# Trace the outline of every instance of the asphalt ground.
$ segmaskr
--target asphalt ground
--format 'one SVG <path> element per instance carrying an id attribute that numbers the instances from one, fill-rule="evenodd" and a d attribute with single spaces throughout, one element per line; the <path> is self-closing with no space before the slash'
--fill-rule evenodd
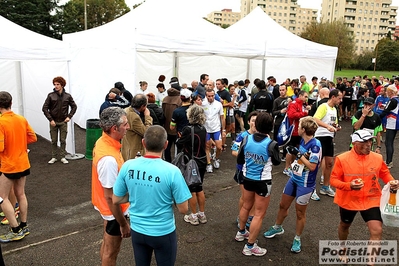
<path id="1" fill-rule="evenodd" d="M 321 202 L 310 201 L 307 212 L 307 221 L 302 238 L 302 252 L 298 254 L 291 253 L 290 249 L 295 233 L 295 208 L 291 206 L 289 214 L 284 223 L 285 233 L 272 239 L 264 239 L 263 234 L 275 221 L 282 190 L 288 178 L 282 174 L 283 165 L 273 167 L 273 186 L 270 204 L 263 222 L 261 233 L 258 238 L 258 245 L 269 250 L 264 257 L 248 257 L 240 254 L 245 242 L 235 242 L 234 237 L 237 231 L 236 220 L 238 212 L 239 186 L 234 182 L 235 160 L 229 149 L 221 155 L 221 168 L 205 176 L 204 189 L 206 196 L 206 213 L 209 223 L 197 226 L 185 223 L 181 214 L 175 211 L 178 239 L 178 251 L 176 265 L 319 265 L 319 240 L 338 240 L 337 229 L 339 221 L 339 212 L 331 197 L 320 195 Z M 35 265 L 100 265 L 99 250 L 103 231 L 103 225 L 101 217 L 91 204 L 91 161 L 84 159 L 71 161 L 66 166 L 59 162 L 49 166 L 47 162 L 50 158 L 50 143 L 39 136 L 38 142 L 30 145 L 31 174 L 27 179 L 26 192 L 29 204 L 28 223 L 31 233 L 20 241 L 2 244 L 3 255 L 6 265 L 18 266 Z M 349 121 L 344 121 L 335 139 L 335 154 L 348 150 L 350 140 L 349 136 L 352 130 Z M 369 238 L 367 227 L 358 214 L 350 230 L 349 239 L 358 240 L 365 240 Z M 130 239 L 124 239 L 118 258 L 117 265 L 135 265 Z M 76 153 L 85 154 L 85 131 L 75 126 L 76 144 Z M 398 240 L 399 236 L 398 228 L 383 227 L 383 240 Z M 399 163 L 394 159 L 394 166 L 391 170 L 393 176 L 399 179 Z M 9 228 L 3 225 L 0 229 L 0 234 L 5 234 Z M 398 156 L 398 140 L 395 144 L 396 152 L 394 158 Z M 227 144 L 231 144 L 231 139 L 227 139 Z M 385 158 L 385 146 L 382 150 Z M 317 183 L 317 191 L 321 187 Z M 156 265 L 154 257 L 152 265 Z"/>

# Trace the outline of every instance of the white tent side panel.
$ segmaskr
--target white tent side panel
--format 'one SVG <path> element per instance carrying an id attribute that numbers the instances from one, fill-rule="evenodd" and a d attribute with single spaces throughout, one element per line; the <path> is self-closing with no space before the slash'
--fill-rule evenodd
<path id="1" fill-rule="evenodd" d="M 23 110 L 22 93 L 20 77 L 21 76 L 20 69 L 20 63 L 16 61 L 0 60 L 0 69 L 1 73 L 0 78 L 0 91 L 6 91 L 10 93 L 13 99 L 12 102 L 12 111 L 18 114 L 23 115 Z"/>
<path id="2" fill-rule="evenodd" d="M 164 83 L 166 90 L 170 87 L 169 82 L 171 77 L 175 76 L 174 71 L 174 53 L 165 53 L 143 52 L 138 52 L 136 57 L 137 61 L 136 74 L 136 84 L 131 84 L 131 86 L 127 87 L 123 80 L 120 81 L 125 84 L 125 88 L 129 90 L 132 94 L 136 94 L 139 89 L 139 81 L 145 81 L 149 84 L 147 90 L 148 90 L 156 95 L 158 92 L 155 86 L 159 83 L 158 79 L 160 74 L 166 77 Z M 180 79 L 180 84 L 187 81 Z"/>
<path id="3" fill-rule="evenodd" d="M 99 108 L 105 100 L 105 98 L 110 89 L 114 87 L 115 82 L 120 81 L 124 83 L 126 89 L 130 90 L 134 84 L 134 75 L 135 63 L 133 49 L 129 49 L 89 48 L 76 48 L 71 52 L 72 58 L 70 65 L 70 84 L 73 97 L 78 107 L 74 120 L 80 127 L 85 128 L 87 119 L 99 119 Z"/>
<path id="4" fill-rule="evenodd" d="M 247 59 L 239 58 L 216 56 L 185 56 L 179 57 L 179 78 L 189 84 L 194 80 L 200 81 L 199 80 L 201 74 L 208 74 L 210 79 L 214 81 L 219 78 L 228 78 L 230 84 L 235 80 L 243 80 L 246 78 L 247 64 Z"/>
<path id="5" fill-rule="evenodd" d="M 68 79 L 69 81 L 67 62 L 32 61 L 25 61 L 21 63 L 22 81 L 24 89 L 23 97 L 25 117 L 37 134 L 50 141 L 51 141 L 49 130 L 49 122 L 42 112 L 42 107 L 47 97 L 48 93 L 52 92 L 54 87 L 52 83 L 53 78 L 57 76 L 62 76 L 67 82 L 65 89 L 65 91 L 69 92 Z M 71 133 L 73 124 L 69 122 L 68 127 L 67 144 L 66 151 L 75 154 L 75 148 L 73 145 L 72 137 L 74 137 Z M 50 143 L 49 145 L 49 151 L 50 149 Z M 48 156 L 51 156 L 50 152 Z"/>

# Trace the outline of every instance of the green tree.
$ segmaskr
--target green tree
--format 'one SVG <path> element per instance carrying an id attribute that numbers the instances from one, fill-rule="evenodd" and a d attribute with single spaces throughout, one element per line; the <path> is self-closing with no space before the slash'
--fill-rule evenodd
<path id="1" fill-rule="evenodd" d="M 389 38 L 383 38 L 383 39 L 379 41 L 376 47 L 375 51 L 375 55 L 377 59 L 377 63 L 376 68 L 378 70 L 385 70 L 394 71 L 399 70 L 399 66 L 397 62 L 399 62 L 399 42 L 392 40 Z"/>
<path id="2" fill-rule="evenodd" d="M 313 22 L 307 26 L 305 30 L 300 34 L 301 37 L 311 41 L 326 45 L 338 47 L 338 52 L 336 64 L 337 68 L 347 67 L 351 64 L 354 47 L 354 43 L 352 34 L 342 20 L 330 22 Z"/>
<path id="3" fill-rule="evenodd" d="M 54 37 L 54 32 L 52 26 L 53 22 L 53 18 L 51 14 L 56 8 L 58 4 L 59 0 L 0 0 L 0 15 L 21 26 L 36 32 L 50 37 Z"/>
<path id="4" fill-rule="evenodd" d="M 103 25 L 129 12 L 130 8 L 126 4 L 124 0 L 86 0 L 87 6 L 87 27 L 88 29 Z M 59 36 L 66 33 L 70 33 L 84 30 L 84 0 L 71 0 L 60 7 L 55 16 L 57 23 L 54 27 L 56 30 Z"/>
<path id="5" fill-rule="evenodd" d="M 355 55 L 353 62 L 353 63 L 351 66 L 352 69 L 369 70 L 373 70 L 374 65 L 372 62 L 372 58 L 374 58 L 374 51 L 366 51 L 359 55 Z"/>

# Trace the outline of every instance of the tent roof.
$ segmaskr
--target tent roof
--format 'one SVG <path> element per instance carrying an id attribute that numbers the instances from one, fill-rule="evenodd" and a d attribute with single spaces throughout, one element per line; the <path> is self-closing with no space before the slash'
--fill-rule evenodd
<path id="1" fill-rule="evenodd" d="M 321 58 L 336 59 L 338 49 L 339 48 L 320 44 L 304 39 L 292 33 L 280 25 L 267 15 L 260 7 L 257 7 L 245 17 L 226 29 L 230 38 L 237 38 L 237 36 L 243 36 L 241 45 L 246 46 L 245 41 L 249 41 L 253 44 L 263 45 L 266 57 L 270 57 Z"/>
<path id="2" fill-rule="evenodd" d="M 94 47 L 131 48 L 135 48 L 142 51 L 170 52 L 204 54 L 212 54 L 242 56 L 255 56 L 263 53 L 262 52 L 244 48 L 233 39 L 227 40 L 225 30 L 203 19 L 196 8 L 196 1 L 172 0 L 167 1 L 163 0 L 148 0 L 138 7 L 121 17 L 104 25 L 85 31 L 63 35 L 63 40 L 70 43 L 71 47 Z M 184 12 L 178 12 L 175 7 L 178 6 L 180 10 L 184 10 Z"/>
<path id="3" fill-rule="evenodd" d="M 0 59 L 19 61 L 17 60 L 66 60 L 67 56 L 66 45 L 61 41 L 36 33 L 20 26 L 12 22 L 1 16 L 0 17 L 0 36 L 2 36 L 0 43 Z"/>

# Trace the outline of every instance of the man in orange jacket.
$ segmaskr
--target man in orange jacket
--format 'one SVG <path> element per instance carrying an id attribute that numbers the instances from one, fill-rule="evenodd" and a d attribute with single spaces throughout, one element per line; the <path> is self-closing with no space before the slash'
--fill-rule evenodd
<path id="1" fill-rule="evenodd" d="M 37 141 L 37 136 L 25 118 L 16 114 L 11 109 L 12 101 L 12 97 L 7 91 L 0 91 L 0 112 L 1 114 L 0 121 L 0 203 L 3 211 L 10 224 L 11 229 L 8 234 L 0 236 L 0 242 L 3 243 L 20 240 L 30 233 L 27 224 L 27 214 L 28 204 L 25 191 L 26 176 L 30 174 L 30 164 L 28 156 L 27 145 Z M 20 225 L 16 220 L 14 208 L 9 199 L 9 194 L 12 187 L 14 188 L 15 195 L 18 201 L 20 208 Z"/>
<path id="2" fill-rule="evenodd" d="M 104 230 L 103 241 L 100 250 L 100 255 L 103 266 L 109 266 L 116 265 L 116 260 L 121 246 L 122 238 L 126 238 L 130 237 L 130 227 L 128 222 L 125 218 L 128 212 L 129 203 L 114 205 L 112 202 L 113 188 L 116 178 L 121 167 L 124 162 L 121 152 L 121 140 L 129 129 L 129 125 L 125 111 L 118 107 L 109 107 L 102 112 L 100 118 L 100 125 L 103 130 L 102 136 L 97 141 L 93 150 L 92 179 L 92 202 L 95 209 L 99 211 L 104 221 Z"/>
<path id="3" fill-rule="evenodd" d="M 375 138 L 371 133 L 365 130 L 358 130 L 352 134 L 352 139 L 353 149 L 349 151 L 337 156 L 335 162 L 332 172 L 330 181 L 332 186 L 336 187 L 336 193 L 334 201 L 339 207 L 341 220 L 338 229 L 339 240 L 346 240 L 349 233 L 349 228 L 354 219 L 355 215 L 360 212 L 369 229 L 370 235 L 370 240 L 380 240 L 382 233 L 382 220 L 379 205 L 380 205 L 381 189 L 378 180 L 380 178 L 386 183 L 394 179 L 390 173 L 389 170 L 383 160 L 382 155 L 371 151 L 372 139 Z M 391 188 L 395 190 L 399 189 L 399 184 L 393 185 L 391 183 Z"/>

